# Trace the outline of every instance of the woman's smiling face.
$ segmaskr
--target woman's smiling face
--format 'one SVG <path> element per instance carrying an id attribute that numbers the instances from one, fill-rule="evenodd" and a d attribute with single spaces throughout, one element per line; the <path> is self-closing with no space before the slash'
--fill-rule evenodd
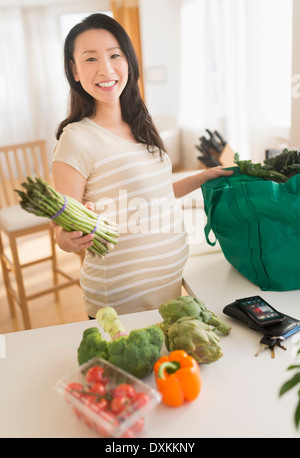
<path id="1" fill-rule="evenodd" d="M 104 103 L 109 104 L 119 103 L 119 98 L 127 83 L 128 77 L 128 65 L 127 60 L 116 38 L 111 33 L 104 29 L 91 29 L 80 34 L 75 40 L 74 53 L 74 63 L 71 64 L 73 71 L 74 79 L 80 82 L 84 90 L 94 98 L 98 106 Z"/>

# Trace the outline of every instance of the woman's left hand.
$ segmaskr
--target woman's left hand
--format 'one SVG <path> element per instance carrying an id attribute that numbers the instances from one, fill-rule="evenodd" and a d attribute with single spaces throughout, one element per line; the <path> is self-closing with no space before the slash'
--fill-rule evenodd
<path id="1" fill-rule="evenodd" d="M 202 184 L 206 182 L 217 178 L 223 176 L 229 176 L 233 174 L 233 171 L 231 170 L 226 170 L 221 166 L 218 166 L 214 167 L 206 169 L 202 172 L 201 173 L 201 178 L 203 178 L 203 182 Z"/>
<path id="2" fill-rule="evenodd" d="M 173 183 L 173 187 L 174 193 L 176 198 L 180 198 L 201 187 L 206 182 L 217 178 L 223 176 L 229 176 L 233 174 L 233 170 L 226 170 L 221 166 L 215 166 L 217 167 L 210 168 L 203 170 L 199 171 L 199 173 L 191 175 L 177 182 Z"/>

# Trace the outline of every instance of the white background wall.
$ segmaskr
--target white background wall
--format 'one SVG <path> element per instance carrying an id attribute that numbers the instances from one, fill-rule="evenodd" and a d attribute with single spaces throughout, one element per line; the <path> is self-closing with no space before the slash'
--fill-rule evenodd
<path id="1" fill-rule="evenodd" d="M 158 128 L 161 132 L 167 151 L 171 158 L 174 167 L 178 165 L 182 162 L 181 156 L 180 135 L 177 125 L 179 113 L 180 59 L 180 8 L 181 0 L 140 0 L 140 17 L 143 67 L 144 74 L 145 96 L 145 100 L 148 108 Z"/>
<path id="2" fill-rule="evenodd" d="M 179 108 L 180 61 L 180 0 L 140 0 L 140 19 L 142 35 L 142 40 L 143 64 L 145 75 L 145 96 L 147 104 L 152 115 L 163 115 L 177 117 Z"/>

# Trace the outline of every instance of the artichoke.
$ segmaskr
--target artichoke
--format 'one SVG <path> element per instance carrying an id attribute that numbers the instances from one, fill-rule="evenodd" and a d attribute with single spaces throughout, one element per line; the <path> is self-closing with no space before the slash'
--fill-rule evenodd
<path id="1" fill-rule="evenodd" d="M 183 316 L 170 325 L 164 326 L 165 343 L 168 351 L 180 350 L 185 350 L 188 354 L 194 357 L 198 363 L 208 364 L 216 361 L 221 358 L 223 354 L 219 343 L 220 339 L 213 330 L 213 328 L 200 320 L 199 319 L 187 316 Z"/>
<path id="2" fill-rule="evenodd" d="M 185 316 L 189 316 L 198 319 L 207 324 L 212 326 L 224 335 L 228 335 L 231 331 L 231 327 L 226 323 L 206 308 L 205 303 L 199 300 L 199 299 L 188 296 L 181 296 L 171 300 L 159 306 L 159 312 L 163 319 L 166 325 L 174 323 L 180 318 Z"/>

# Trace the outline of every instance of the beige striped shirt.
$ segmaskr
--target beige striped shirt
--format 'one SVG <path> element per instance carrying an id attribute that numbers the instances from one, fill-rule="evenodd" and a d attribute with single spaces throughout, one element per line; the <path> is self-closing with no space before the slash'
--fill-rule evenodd
<path id="1" fill-rule="evenodd" d="M 94 202 L 97 213 L 107 217 L 119 225 L 120 235 L 114 249 L 102 259 L 91 254 L 87 251 L 81 272 L 80 281 L 83 291 L 88 315 L 94 316 L 99 308 L 108 305 L 115 307 L 119 314 L 141 311 L 158 308 L 161 303 L 180 295 L 183 268 L 187 259 L 188 249 L 180 206 L 174 196 L 171 177 L 171 164 L 165 152 L 162 159 L 158 153 L 149 153 L 145 145 L 124 140 L 85 117 L 82 121 L 70 124 L 65 129 L 55 149 L 54 161 L 61 161 L 69 164 L 82 174 L 87 180 L 83 203 L 90 201 Z"/>

